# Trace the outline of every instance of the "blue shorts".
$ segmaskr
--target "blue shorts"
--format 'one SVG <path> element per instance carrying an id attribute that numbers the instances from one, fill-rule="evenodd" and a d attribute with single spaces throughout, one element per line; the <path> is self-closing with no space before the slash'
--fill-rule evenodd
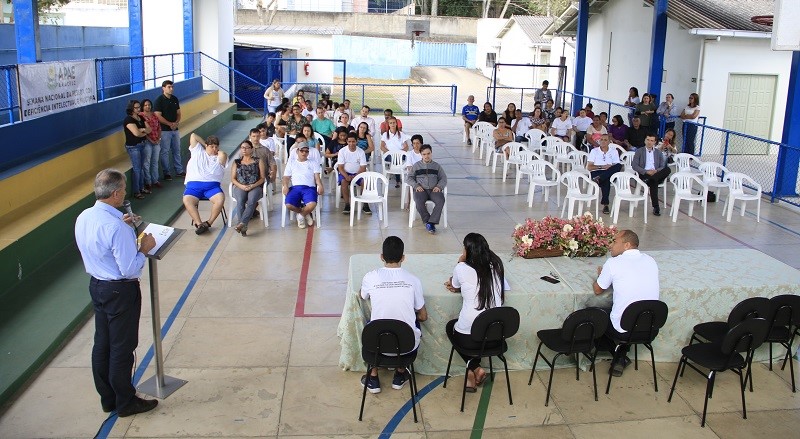
<path id="1" fill-rule="evenodd" d="M 338 173 L 338 179 L 337 181 L 339 186 L 344 178 L 344 177 L 341 173 Z M 363 179 L 359 179 L 357 182 L 357 185 L 363 185 Z M 347 174 L 352 177 L 353 176 L 357 175 L 357 173 L 350 173 L 348 172 Z"/>
<path id="2" fill-rule="evenodd" d="M 298 185 L 296 186 L 292 186 L 287 193 L 285 203 L 292 206 L 297 207 L 311 203 L 316 203 L 318 199 L 317 188 L 310 186 Z"/>
<path id="3" fill-rule="evenodd" d="M 184 195 L 188 195 L 203 200 L 212 198 L 215 195 L 223 192 L 219 182 L 187 182 L 185 192 L 184 190 Z"/>

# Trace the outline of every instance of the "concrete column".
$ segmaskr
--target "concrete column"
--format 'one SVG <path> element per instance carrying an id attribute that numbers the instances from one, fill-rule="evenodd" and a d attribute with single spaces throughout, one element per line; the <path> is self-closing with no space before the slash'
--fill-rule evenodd
<path id="1" fill-rule="evenodd" d="M 573 97 L 571 114 L 574 114 L 579 108 L 583 108 L 583 101 L 586 59 L 587 33 L 588 29 L 589 7 L 589 0 L 579 0 L 578 7 L 576 43 L 575 66 L 575 77 L 573 90 L 575 94 Z"/>
<path id="2" fill-rule="evenodd" d="M 781 142 L 789 145 L 794 149 L 782 149 L 778 156 L 775 195 L 797 197 L 796 185 L 800 160 L 800 51 L 793 51 L 792 58 L 783 133 Z"/>
<path id="3" fill-rule="evenodd" d="M 144 54 L 143 37 L 143 21 L 141 0 L 129 0 L 128 5 L 129 27 L 129 56 L 132 57 L 130 62 L 131 74 L 131 92 L 140 91 L 144 89 L 144 60 L 141 58 Z"/>
<path id="4" fill-rule="evenodd" d="M 38 19 L 37 0 L 13 0 L 13 4 L 14 24 L 16 40 L 17 62 L 20 64 L 42 62 Z"/>
<path id="5" fill-rule="evenodd" d="M 661 86 L 663 73 L 667 23 L 667 18 L 668 0 L 655 0 L 654 7 L 652 32 L 651 43 L 651 57 L 648 87 L 648 92 L 657 95 L 660 101 L 664 101 L 661 95 Z M 656 106 L 660 102 L 655 102 Z"/>
<path id="6" fill-rule="evenodd" d="M 230 96 L 227 91 L 235 92 L 229 68 L 229 62 L 232 58 L 233 48 L 233 28 L 235 9 L 234 0 L 194 0 L 193 19 L 194 27 L 197 31 L 193 36 L 193 50 L 204 53 L 199 58 L 200 65 L 196 67 L 201 70 L 204 77 L 204 89 L 219 89 L 220 102 L 230 102 Z"/>
<path id="7" fill-rule="evenodd" d="M 193 18 L 194 13 L 193 8 L 193 0 L 183 0 L 183 36 L 184 46 L 183 51 L 189 53 L 194 52 L 194 35 L 193 31 L 194 27 Z M 193 55 L 187 54 L 184 59 L 185 69 L 185 78 L 188 79 L 194 77 L 194 60 Z M 226 3 L 225 1 L 220 3 Z"/>

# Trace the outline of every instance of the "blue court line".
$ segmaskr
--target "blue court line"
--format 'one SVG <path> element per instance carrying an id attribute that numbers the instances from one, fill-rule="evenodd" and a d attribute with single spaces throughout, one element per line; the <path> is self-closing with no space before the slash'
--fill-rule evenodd
<path id="1" fill-rule="evenodd" d="M 409 399 L 397 412 L 390 420 L 378 437 L 382 439 L 390 438 L 392 434 L 402 420 L 412 409 L 412 401 Z M 417 401 L 419 402 L 424 396 L 444 382 L 444 376 L 440 376 L 420 390 L 417 395 Z"/>
<path id="2" fill-rule="evenodd" d="M 212 245 L 207 252 L 187 286 L 167 318 L 162 328 L 161 333 L 162 340 L 167 334 L 189 295 L 193 289 L 219 243 L 224 236 L 228 227 L 223 227 Z M 154 356 L 154 347 L 152 343 L 147 352 L 143 357 L 133 377 L 132 381 L 134 386 L 138 384 Z M 110 433 L 118 418 L 116 412 L 113 412 L 103 423 L 95 438 L 106 439 Z"/>

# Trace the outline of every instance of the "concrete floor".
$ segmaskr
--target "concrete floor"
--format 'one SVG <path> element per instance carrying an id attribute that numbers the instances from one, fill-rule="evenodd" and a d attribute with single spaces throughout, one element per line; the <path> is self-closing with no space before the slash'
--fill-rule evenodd
<path id="1" fill-rule="evenodd" d="M 187 438 L 192 437 L 376 437 L 383 433 L 399 438 L 530 437 L 569 438 L 640 437 L 734 438 L 741 437 L 794 437 L 800 429 L 800 396 L 791 392 L 789 372 L 755 364 L 755 392 L 747 394 L 748 420 L 742 420 L 737 377 L 730 372 L 718 376 L 706 428 L 700 427 L 705 379 L 690 371 L 679 382 L 672 403 L 666 401 L 676 364 L 658 363 L 659 393 L 653 391 L 649 363 L 626 371 L 624 378 L 614 381 L 611 394 L 593 402 L 590 375 L 584 371 L 576 382 L 573 369 L 557 370 L 550 406 L 543 406 L 548 372 L 537 372 L 532 386 L 527 386 L 528 371 L 511 372 L 514 406 L 508 406 L 504 375 L 477 395 L 469 395 L 464 413 L 459 413 L 460 388 L 455 384 L 442 389 L 439 377 L 418 376 L 418 388 L 427 390 L 418 407 L 421 421 L 415 424 L 410 413 L 403 413 L 409 390 L 369 395 L 363 423 L 357 420 L 360 395 L 359 374 L 338 369 L 339 345 L 336 328 L 344 301 L 349 255 L 356 253 L 378 253 L 382 239 L 393 234 L 405 239 L 407 253 L 458 253 L 466 232 L 484 233 L 496 253 L 511 254 L 511 229 L 523 219 L 561 213 L 554 196 L 545 204 L 537 193 L 533 207 L 528 209 L 525 192 L 514 196 L 513 179 L 502 183 L 500 170 L 493 175 L 462 142 L 461 124 L 455 116 L 402 117 L 407 134 L 420 133 L 432 144 L 434 157 L 448 172 L 450 227 L 430 237 L 417 221 L 412 229 L 407 228 L 407 212 L 399 209 L 399 190 L 390 189 L 389 228 L 381 228 L 376 215 L 364 217 L 351 230 L 347 217 L 335 210 L 332 195 L 322 197 L 323 228 L 299 230 L 294 222 L 280 229 L 280 209 L 270 212 L 270 228 L 255 219 L 244 239 L 218 221 L 207 235 L 186 234 L 159 266 L 162 321 L 171 325 L 164 340 L 166 373 L 189 382 L 150 413 L 106 421 L 93 386 L 90 364 L 93 328 L 90 320 L 0 417 L 0 438 L 64 438 L 107 437 Z M 708 225 L 683 213 L 674 224 L 667 215 L 642 222 L 640 207 L 633 218 L 621 214 L 619 226 L 636 230 L 643 250 L 719 248 L 755 248 L 795 268 L 800 267 L 800 216 L 798 212 L 764 202 L 760 224 L 750 212 L 727 223 L 721 216 L 722 203 L 709 204 Z M 145 359 L 152 339 L 148 298 L 144 299 L 137 362 Z M 223 143 L 238 143 L 254 122 L 233 122 L 221 131 Z M 144 379 L 154 375 L 153 361 L 147 361 L 139 374 Z M 598 380 L 602 382 L 608 363 L 599 363 Z M 178 228 L 189 224 L 185 213 L 174 223 Z M 147 277 L 144 273 L 142 286 L 147 297 Z"/>

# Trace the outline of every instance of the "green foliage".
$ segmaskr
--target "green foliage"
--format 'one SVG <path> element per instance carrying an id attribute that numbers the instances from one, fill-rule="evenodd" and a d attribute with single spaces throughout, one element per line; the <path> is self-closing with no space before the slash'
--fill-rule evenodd
<path id="1" fill-rule="evenodd" d="M 54 11 L 63 6 L 69 3 L 72 0 L 37 0 L 37 9 L 40 15 L 47 12 Z M 11 4 L 13 0 L 6 0 L 6 4 Z"/>
<path id="2" fill-rule="evenodd" d="M 547 15 L 549 3 L 549 11 L 551 15 L 559 15 L 571 2 L 571 0 L 511 0 L 504 18 L 508 18 L 512 15 Z M 482 0 L 439 0 L 438 16 L 482 17 Z M 498 18 L 507 0 L 490 0 L 489 12 L 488 13 L 489 18 Z"/>

